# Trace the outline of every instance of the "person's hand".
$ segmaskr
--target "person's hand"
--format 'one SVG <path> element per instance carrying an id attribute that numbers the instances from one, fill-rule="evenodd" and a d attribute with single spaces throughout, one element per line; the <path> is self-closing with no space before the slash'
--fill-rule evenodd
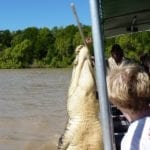
<path id="1" fill-rule="evenodd" d="M 85 40 L 87 44 L 88 45 L 93 43 L 92 38 L 90 37 L 86 38 Z"/>

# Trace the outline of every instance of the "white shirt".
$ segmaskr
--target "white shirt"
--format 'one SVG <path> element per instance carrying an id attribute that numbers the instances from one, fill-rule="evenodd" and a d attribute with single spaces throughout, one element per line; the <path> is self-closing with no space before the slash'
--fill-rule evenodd
<path id="1" fill-rule="evenodd" d="M 118 65 L 115 61 L 113 57 L 109 57 L 111 58 L 108 58 L 108 67 L 110 70 L 115 68 L 116 67 L 130 63 L 129 62 L 129 60 L 123 57 L 122 62 Z"/>
<path id="2" fill-rule="evenodd" d="M 149 117 L 145 117 L 135 121 L 131 123 L 129 127 L 127 132 L 123 138 L 121 144 L 121 150 L 150 150 L 150 117 L 148 116 Z"/>

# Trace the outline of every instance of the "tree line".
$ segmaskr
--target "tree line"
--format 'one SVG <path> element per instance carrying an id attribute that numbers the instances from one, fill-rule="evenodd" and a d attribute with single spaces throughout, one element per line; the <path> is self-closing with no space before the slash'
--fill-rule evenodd
<path id="1" fill-rule="evenodd" d="M 75 58 L 74 50 L 76 46 L 83 43 L 77 26 L 73 25 L 71 25 L 64 27 L 54 27 L 51 29 L 46 27 L 42 28 L 33 27 L 29 27 L 23 30 L 12 31 L 8 30 L 0 30 L 0 68 L 24 68 L 41 67 L 58 68 L 62 68 L 71 67 L 74 56 Z M 134 34 L 129 34 L 113 38 L 105 39 L 105 56 L 109 58 L 111 46 L 116 43 L 120 44 L 123 49 L 124 49 L 126 57 L 139 61 L 139 55 L 150 51 L 150 31 L 145 32 L 141 32 Z M 91 26 L 82 25 L 82 27 L 85 37 L 91 37 Z M 91 53 L 93 49 L 91 46 Z"/>

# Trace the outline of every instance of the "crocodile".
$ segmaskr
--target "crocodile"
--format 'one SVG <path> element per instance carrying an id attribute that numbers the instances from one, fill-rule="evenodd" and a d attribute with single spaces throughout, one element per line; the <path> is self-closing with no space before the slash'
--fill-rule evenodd
<path id="1" fill-rule="evenodd" d="M 80 45 L 76 47 L 75 52 L 76 56 L 74 61 L 73 64 L 72 74 L 69 88 L 68 93 L 67 102 L 67 106 L 68 118 L 65 130 L 63 134 L 61 136 L 58 143 L 58 150 L 103 150 L 102 131 L 99 115 L 100 108 L 99 107 L 99 101 L 97 97 L 95 75 L 94 69 L 89 51 L 87 47 L 83 45 Z"/>

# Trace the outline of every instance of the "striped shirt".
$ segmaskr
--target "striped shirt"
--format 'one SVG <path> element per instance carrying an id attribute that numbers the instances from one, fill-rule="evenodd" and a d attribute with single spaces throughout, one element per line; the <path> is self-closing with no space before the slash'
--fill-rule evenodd
<path id="1" fill-rule="evenodd" d="M 131 123 L 129 127 L 127 132 L 123 138 L 121 144 L 121 150 L 150 150 L 150 116 L 146 117 L 145 117 L 135 121 Z"/>

